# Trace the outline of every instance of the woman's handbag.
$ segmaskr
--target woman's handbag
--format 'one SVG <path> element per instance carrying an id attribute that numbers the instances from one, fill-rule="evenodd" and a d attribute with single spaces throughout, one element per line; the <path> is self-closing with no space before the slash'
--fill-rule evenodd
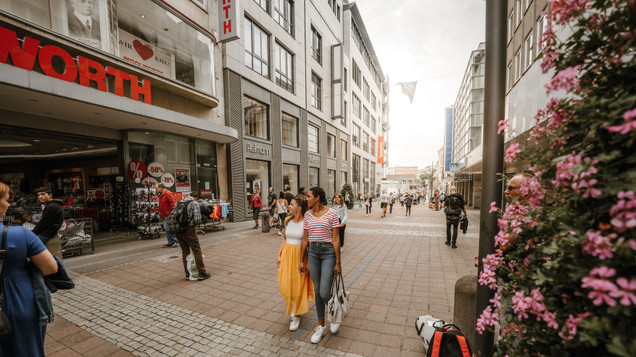
<path id="1" fill-rule="evenodd" d="M 327 305 L 328 311 L 327 319 L 331 323 L 338 324 L 342 323 L 344 317 L 348 314 L 349 310 L 349 306 L 348 299 L 349 293 L 345 289 L 344 281 L 341 273 L 334 277 L 332 284 L 331 291 L 332 296 Z"/>
<path id="2" fill-rule="evenodd" d="M 4 225 L 0 249 L 0 304 L 3 298 L 3 277 L 2 272 L 4 264 L 4 260 L 6 256 L 6 241 L 8 229 L 8 225 Z M 10 322 L 4 311 L 0 308 L 0 342 L 2 342 L 8 338 L 13 332 Z"/>

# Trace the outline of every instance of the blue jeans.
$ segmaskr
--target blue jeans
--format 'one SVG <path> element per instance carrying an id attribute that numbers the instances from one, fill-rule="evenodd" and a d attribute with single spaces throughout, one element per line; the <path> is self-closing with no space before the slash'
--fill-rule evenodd
<path id="1" fill-rule="evenodd" d="M 177 242 L 177 240 L 173 233 L 170 232 L 167 221 L 168 220 L 167 216 L 165 219 L 164 217 L 164 223 L 163 227 L 166 233 L 166 236 L 168 241 L 168 245 L 176 244 Z"/>
<path id="2" fill-rule="evenodd" d="M 336 262 L 336 257 L 332 243 L 312 243 L 309 248 L 308 261 L 309 272 L 314 286 L 314 296 L 318 319 L 324 319 L 326 305 L 331 297 L 331 287 L 334 275 L 334 269 Z"/>

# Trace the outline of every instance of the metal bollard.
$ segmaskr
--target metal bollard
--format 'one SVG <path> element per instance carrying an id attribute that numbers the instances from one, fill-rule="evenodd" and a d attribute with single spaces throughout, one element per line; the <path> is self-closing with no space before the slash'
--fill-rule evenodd
<path id="1" fill-rule="evenodd" d="M 475 341 L 476 325 L 476 301 L 478 278 L 477 276 L 468 275 L 462 277 L 456 281 L 455 288 L 453 323 L 458 326 L 471 345 L 474 345 Z"/>
<path id="2" fill-rule="evenodd" d="M 264 211 L 262 215 L 261 222 L 261 226 L 263 234 L 264 233 L 268 233 L 270 232 L 269 219 L 269 211 Z"/>

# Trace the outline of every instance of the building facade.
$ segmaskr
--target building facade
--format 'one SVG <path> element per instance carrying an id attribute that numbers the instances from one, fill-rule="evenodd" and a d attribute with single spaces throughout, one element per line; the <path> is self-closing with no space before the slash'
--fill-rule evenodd
<path id="1" fill-rule="evenodd" d="M 477 49 L 472 51 L 454 106 L 452 116 L 452 169 L 455 184 L 469 206 L 479 208 L 481 197 L 481 168 L 484 108 L 484 85 L 485 63 L 485 43 L 480 43 Z"/>
<path id="2" fill-rule="evenodd" d="M 329 197 L 346 183 L 352 184 L 354 191 L 370 192 L 374 188 L 377 163 L 378 124 L 383 116 L 384 101 L 387 97 L 382 90 L 385 79 L 355 3 L 344 3 L 340 0 L 295 2 L 290 0 L 245 0 L 240 3 L 239 19 L 241 32 L 239 40 L 222 44 L 223 59 L 224 103 L 226 124 L 237 131 L 239 140 L 230 145 L 229 155 L 232 201 L 236 220 L 247 219 L 250 199 L 255 189 L 259 190 L 263 199 L 269 187 L 273 187 L 276 193 L 289 186 L 294 194 L 302 187 L 322 186 Z"/>
<path id="3" fill-rule="evenodd" d="M 222 110 L 221 53 L 213 33 L 217 26 L 215 8 L 204 1 L 172 1 L 170 5 L 163 1 L 141 0 L 132 2 L 109 0 L 1 0 L 0 8 L 0 109 L 2 120 L 0 154 L 0 178 L 11 183 L 13 194 L 28 213 L 29 195 L 38 186 L 52 186 L 54 197 L 63 199 L 73 217 L 91 217 L 103 228 L 123 228 L 141 217 L 132 214 L 135 190 L 161 181 L 180 196 L 199 189 L 204 197 L 229 199 L 227 144 L 238 141 L 238 132 L 225 123 Z"/>

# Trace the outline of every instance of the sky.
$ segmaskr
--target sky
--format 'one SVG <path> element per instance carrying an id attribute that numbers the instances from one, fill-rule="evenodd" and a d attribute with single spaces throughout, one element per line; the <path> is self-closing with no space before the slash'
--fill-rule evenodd
<path id="1" fill-rule="evenodd" d="M 416 166 L 423 168 L 438 160 L 437 151 L 444 146 L 444 108 L 454 104 L 471 53 L 485 38 L 485 1 L 481 0 L 356 0 L 357 4 L 384 74 L 390 79 L 388 160 L 390 166 Z M 397 83 L 418 80 L 414 99 L 412 105 Z"/>

